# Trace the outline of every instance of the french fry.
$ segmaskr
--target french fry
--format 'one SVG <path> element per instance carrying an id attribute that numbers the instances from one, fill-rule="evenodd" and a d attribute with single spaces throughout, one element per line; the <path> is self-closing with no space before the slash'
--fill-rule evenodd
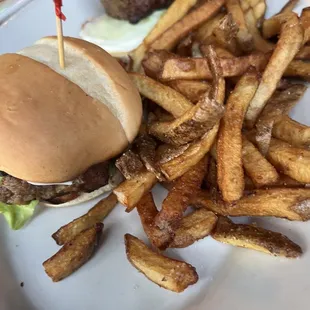
<path id="1" fill-rule="evenodd" d="M 218 27 L 220 20 L 226 15 L 223 13 L 218 13 L 217 15 L 210 19 L 197 29 L 197 30 L 194 35 L 195 39 L 200 42 L 205 43 L 205 41 L 208 37 L 212 35 L 215 28 Z"/>
<path id="2" fill-rule="evenodd" d="M 287 219 L 293 221 L 310 221 L 310 205 L 309 207 L 310 192 L 310 188 L 271 188 L 269 189 L 259 189 L 251 192 L 235 203 L 231 204 L 223 203 L 225 202 L 219 200 L 215 201 L 210 199 L 210 194 L 205 191 L 201 191 L 191 200 L 191 205 L 199 207 L 203 207 L 217 214 L 234 217 L 243 216 L 274 217 Z"/>
<path id="3" fill-rule="evenodd" d="M 237 38 L 238 29 L 236 24 L 233 20 L 231 14 L 226 14 L 220 21 L 217 27 L 214 28 L 213 33 L 216 42 L 222 47 L 228 50 L 232 53 L 237 56 L 241 54 L 241 52 L 238 45 Z"/>
<path id="4" fill-rule="evenodd" d="M 169 28 L 161 35 L 151 43 L 150 47 L 151 49 L 160 50 L 164 49 L 169 50 L 173 49 L 181 38 L 185 36 L 197 28 L 209 19 L 216 15 L 223 5 L 226 0 L 210 0 L 197 8 L 185 16 L 180 20 L 175 23 Z"/>
<path id="5" fill-rule="evenodd" d="M 211 192 L 213 191 L 217 191 L 218 187 L 217 178 L 217 164 L 215 159 L 211 156 L 210 157 L 208 165 L 208 171 L 205 177 L 205 182 L 207 186 L 207 187 Z"/>
<path id="6" fill-rule="evenodd" d="M 63 226 L 54 233 L 52 237 L 58 245 L 62 245 L 71 241 L 80 233 L 86 229 L 93 227 L 97 223 L 102 222 L 111 211 L 113 210 L 117 203 L 117 197 L 112 193 L 107 197 L 101 200 L 92 208 L 84 215 L 78 218 Z"/>
<path id="7" fill-rule="evenodd" d="M 211 234 L 214 239 L 220 242 L 235 246 L 259 251 L 270 255 L 291 258 L 296 258 L 302 256 L 302 250 L 299 245 L 296 244 L 285 236 L 279 233 L 264 229 L 260 227 L 242 224 L 235 224 L 229 219 L 224 217 L 220 217 L 215 229 Z"/>
<path id="8" fill-rule="evenodd" d="M 207 164 L 208 158 L 206 157 L 193 167 L 187 172 L 174 182 L 173 188 L 168 194 L 165 200 L 163 201 L 162 208 L 155 218 L 155 225 L 164 231 L 170 234 L 172 241 L 176 229 L 180 226 L 180 222 L 183 216 L 184 212 L 188 206 L 190 200 L 199 190 L 202 182 L 207 170 Z"/>
<path id="9" fill-rule="evenodd" d="M 268 53 L 274 49 L 274 45 L 271 43 L 267 41 L 262 37 L 258 28 L 257 27 L 262 17 L 260 16 L 258 19 L 257 13 L 258 11 L 260 15 L 263 11 L 263 15 L 266 7 L 264 3 L 261 7 L 265 7 L 261 10 L 260 7 L 256 12 L 252 5 L 253 4 L 248 3 L 251 1 L 242 0 L 240 3 L 242 8 L 244 12 L 244 15 L 247 27 L 252 36 L 255 49 L 264 53 Z M 245 6 L 247 7 L 245 10 Z"/>
<path id="10" fill-rule="evenodd" d="M 143 228 L 149 240 L 153 246 L 161 250 L 166 249 L 169 245 L 171 238 L 169 233 L 165 230 L 161 230 L 154 224 L 154 220 L 158 212 L 158 211 L 154 202 L 152 193 L 150 192 L 143 196 L 136 206 Z"/>
<path id="11" fill-rule="evenodd" d="M 144 169 L 144 166 L 138 155 L 131 150 L 129 150 L 122 154 L 122 156 L 117 159 L 115 163 L 116 166 L 127 180 L 132 179 Z"/>
<path id="12" fill-rule="evenodd" d="M 222 104 L 217 103 L 214 99 L 210 98 L 210 94 L 208 93 L 202 97 L 196 105 L 180 117 L 170 122 L 155 122 L 150 125 L 149 129 L 149 133 L 158 139 L 166 143 L 178 146 L 191 142 L 202 136 L 211 129 L 212 129 L 224 114 L 224 108 Z"/>
<path id="13" fill-rule="evenodd" d="M 293 179 L 288 176 L 283 174 L 279 174 L 279 179 L 274 183 L 268 186 L 268 188 L 274 187 L 283 188 L 303 188 L 307 187 L 307 184 L 303 183 L 301 183 Z"/>
<path id="14" fill-rule="evenodd" d="M 299 123 L 293 120 L 289 117 L 285 115 L 280 118 L 280 119 L 276 121 L 275 125 L 273 126 L 272 135 L 276 138 L 284 141 L 294 146 L 302 148 L 310 148 L 310 127 Z"/>
<path id="15" fill-rule="evenodd" d="M 297 53 L 297 55 L 295 57 L 296 60 L 310 60 L 310 46 L 306 45 Z"/>
<path id="16" fill-rule="evenodd" d="M 290 12 L 288 13 L 283 13 L 279 15 L 275 15 L 272 17 L 264 21 L 262 28 L 262 31 L 263 37 L 267 39 L 275 36 L 280 33 L 281 29 L 281 19 L 279 18 L 290 18 L 290 15 L 294 15 L 296 13 Z"/>
<path id="17" fill-rule="evenodd" d="M 216 138 L 219 127 L 219 122 L 206 134 L 199 140 L 193 143 L 179 156 L 165 163 L 160 164 L 160 168 L 163 173 L 169 182 L 181 176 L 188 171 L 202 159 L 212 146 Z M 218 103 L 223 104 L 225 97 L 225 81 L 222 75 L 222 70 L 213 48 L 209 46 L 209 51 L 208 56 L 211 70 L 213 78 L 213 89 L 211 93 L 213 97 Z"/>
<path id="18" fill-rule="evenodd" d="M 273 184 L 278 181 L 279 175 L 276 170 L 266 159 L 253 144 L 249 141 L 243 136 L 242 145 L 242 160 L 243 164 L 246 174 L 250 177 L 254 184 L 257 188 L 267 186 Z"/>
<path id="19" fill-rule="evenodd" d="M 158 37 L 175 23 L 185 16 L 190 9 L 196 4 L 198 0 L 191 0 L 187 1 L 179 0 L 175 0 L 168 9 L 165 14 L 163 14 L 155 26 L 145 38 L 143 42 L 133 51 L 130 53 L 134 63 L 133 66 L 134 71 L 139 71 L 140 66 L 145 54 L 149 48 L 150 44 Z"/>
<path id="20" fill-rule="evenodd" d="M 144 75 L 136 73 L 130 73 L 129 75 L 141 94 L 156 103 L 161 107 L 170 113 L 175 117 L 180 117 L 191 108 L 193 107 L 193 104 L 190 102 L 183 96 L 179 93 L 173 89 L 158 82 Z"/>
<path id="21" fill-rule="evenodd" d="M 176 292 L 182 292 L 190 285 L 195 284 L 198 280 L 198 275 L 194 267 L 184 262 L 169 258 L 154 252 L 147 247 L 141 240 L 129 234 L 125 234 L 125 244 L 127 257 L 129 261 L 135 268 L 146 276 L 150 280 L 161 287 Z"/>
<path id="22" fill-rule="evenodd" d="M 217 165 L 218 169 L 217 173 L 218 179 L 218 184 L 224 200 L 230 202 L 240 199 L 243 194 L 244 186 L 244 174 L 242 164 L 242 135 L 241 131 L 244 118 L 247 108 L 255 93 L 259 84 L 259 76 L 256 71 L 250 70 L 242 76 L 234 90 L 230 95 L 227 101 L 225 114 L 221 122 L 217 144 Z"/>
<path id="23" fill-rule="evenodd" d="M 227 50 L 224 48 L 220 46 L 216 46 L 215 44 L 214 48 L 218 57 L 221 58 L 234 58 L 235 56 Z M 203 56 L 206 57 L 207 53 L 207 45 L 203 45 L 205 44 L 201 45 L 200 44 L 200 49 Z"/>
<path id="24" fill-rule="evenodd" d="M 67 243 L 54 255 L 43 263 L 43 266 L 47 275 L 51 278 L 53 282 L 57 282 L 63 279 L 71 274 L 78 269 L 88 261 L 94 252 L 98 243 L 103 227 L 103 223 L 98 223 L 92 227 L 85 230 L 76 235 L 71 241 Z"/>
<path id="25" fill-rule="evenodd" d="M 127 207 L 126 212 L 131 212 L 135 207 L 135 206 L 144 195 L 156 184 L 157 180 L 156 176 L 151 172 L 145 170 L 138 174 L 135 178 L 125 181 L 118 186 L 113 191 L 117 198 L 120 203 Z"/>
<path id="26" fill-rule="evenodd" d="M 284 73 L 284 76 L 287 77 L 299 78 L 304 80 L 309 81 L 310 79 L 310 63 L 306 61 L 298 60 L 293 60 L 287 68 Z"/>
<path id="27" fill-rule="evenodd" d="M 260 115 L 256 125 L 257 130 L 255 143 L 257 143 L 259 149 L 262 154 L 266 155 L 268 150 L 272 134 L 272 130 L 275 122 L 285 114 L 289 113 L 292 107 L 294 107 L 304 94 L 307 88 L 301 84 L 294 84 L 281 91 L 276 91 L 273 95 L 268 101 L 265 107 Z"/>
<path id="28" fill-rule="evenodd" d="M 202 95 L 210 91 L 211 90 L 211 86 L 208 82 L 204 81 L 186 80 L 175 80 L 167 83 L 170 87 L 174 89 L 178 92 L 180 93 L 193 103 L 197 103 L 200 99 Z"/>
<path id="29" fill-rule="evenodd" d="M 209 235 L 215 226 L 217 221 L 217 216 L 212 212 L 205 209 L 199 209 L 186 216 L 182 219 L 180 223 L 180 227 L 175 231 L 175 235 L 173 240 L 169 247 L 172 248 L 184 248 L 189 246 L 195 242 Z"/>
<path id="30" fill-rule="evenodd" d="M 302 183 L 310 183 L 310 150 L 303 149 L 294 147 L 287 143 L 277 139 L 272 138 L 270 144 L 267 156 L 270 162 L 279 170 L 283 173 L 296 180 Z"/>
<path id="31" fill-rule="evenodd" d="M 281 32 L 280 37 L 272 56 L 263 74 L 262 79 L 255 95 L 251 102 L 246 115 L 246 120 L 247 126 L 252 128 L 254 126 L 259 115 L 275 90 L 279 81 L 286 69 L 301 47 L 303 39 L 303 30 L 296 14 L 292 13 L 288 18 L 279 15 L 279 19 L 281 23 Z"/>
<path id="32" fill-rule="evenodd" d="M 168 81 L 178 79 L 193 80 L 197 80 L 212 79 L 212 74 L 209 67 L 207 60 L 204 58 L 170 58 L 163 63 L 162 71 L 160 75 L 160 79 L 164 81 Z M 252 66 L 256 68 L 260 72 L 265 67 L 268 62 L 268 58 L 265 54 L 259 53 L 255 53 L 246 56 L 230 58 L 222 58 L 219 60 L 223 71 L 223 77 L 228 77 L 241 76 Z M 300 75 L 300 72 L 296 73 Z"/>
<path id="33" fill-rule="evenodd" d="M 288 0 L 287 2 L 282 8 L 279 12 L 278 14 L 280 14 L 292 12 L 295 7 L 299 2 L 299 0 Z"/>
<path id="34" fill-rule="evenodd" d="M 307 7 L 302 10 L 302 11 L 300 19 L 302 25 L 304 29 L 304 39 L 303 43 L 305 44 L 309 42 L 310 38 L 310 7 Z"/>
<path id="35" fill-rule="evenodd" d="M 264 19 L 264 17 L 266 10 L 267 6 L 266 5 L 266 1 L 264 0 L 240 0 L 240 3 L 241 7 L 245 14 L 250 10 L 252 11 L 255 22 L 256 27 L 260 27 L 261 23 Z"/>
<path id="36" fill-rule="evenodd" d="M 238 0 L 227 0 L 226 3 L 226 7 L 228 11 L 231 15 L 233 19 L 233 20 L 236 24 L 238 26 L 237 39 L 241 48 L 246 52 L 251 51 L 253 48 L 253 38 L 247 27 L 243 11 L 240 5 L 240 1 Z"/>

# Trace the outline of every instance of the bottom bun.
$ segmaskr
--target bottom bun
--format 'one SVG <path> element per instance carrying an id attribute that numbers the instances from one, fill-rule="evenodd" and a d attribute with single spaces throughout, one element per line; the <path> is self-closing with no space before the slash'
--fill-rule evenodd
<path id="1" fill-rule="evenodd" d="M 83 193 L 78 197 L 72 200 L 65 203 L 59 204 L 55 204 L 45 201 L 40 201 L 41 206 L 57 208 L 68 207 L 83 203 L 91 200 L 105 193 L 110 191 L 120 184 L 123 180 L 123 177 L 121 173 L 117 170 L 116 169 L 116 173 L 112 176 L 110 177 L 109 182 L 108 184 L 100 188 L 89 193 Z"/>

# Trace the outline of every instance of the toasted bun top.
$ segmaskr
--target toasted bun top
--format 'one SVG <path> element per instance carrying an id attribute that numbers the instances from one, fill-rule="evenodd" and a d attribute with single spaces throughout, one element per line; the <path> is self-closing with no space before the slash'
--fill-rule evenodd
<path id="1" fill-rule="evenodd" d="M 85 43 L 80 40 L 66 38 L 66 69 L 62 71 L 54 64 L 52 57 L 49 62 L 40 53 L 41 62 L 32 59 L 31 52 L 26 52 L 27 56 L 12 54 L 7 54 L 0 56 L 0 141 L 1 148 L 0 157 L 0 169 L 18 178 L 34 182 L 62 182 L 73 179 L 94 164 L 110 159 L 120 153 L 134 138 L 139 128 L 142 112 L 141 100 L 137 91 L 132 85 L 126 73 L 116 61 L 109 55 L 91 44 Z M 33 46 L 45 46 L 41 51 L 48 50 L 45 43 L 39 43 Z M 129 117 L 133 112 L 135 120 L 131 123 Z M 54 53 L 47 52 L 45 57 L 50 57 Z M 47 38 L 47 42 L 54 42 L 54 38 Z M 68 51 L 67 43 L 72 46 L 72 50 Z M 94 81 L 94 88 L 92 84 L 95 75 L 99 76 Z M 89 63 L 87 68 L 84 58 Z M 53 43 L 50 48 L 53 51 Z M 47 62 L 49 66 L 42 63 Z"/>

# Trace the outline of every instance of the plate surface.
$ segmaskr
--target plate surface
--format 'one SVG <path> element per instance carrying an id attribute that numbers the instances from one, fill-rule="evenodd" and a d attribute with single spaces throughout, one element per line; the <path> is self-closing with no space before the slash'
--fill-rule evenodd
<path id="1" fill-rule="evenodd" d="M 146 240 L 136 212 L 125 214 L 123 206 L 118 206 L 106 220 L 102 245 L 97 253 L 85 266 L 68 278 L 54 285 L 43 271 L 42 262 L 56 252 L 59 248 L 51 238 L 51 234 L 64 224 L 81 215 L 93 205 L 97 200 L 75 207 L 60 209 L 39 209 L 34 219 L 21 231 L 10 231 L 2 217 L 0 219 L 0 310 L 52 310 L 119 309 L 134 310 L 155 309 L 162 310 L 167 309 L 198 310 L 202 309 L 217 310 L 253 310 L 270 309 L 275 310 L 308 309 L 309 302 L 310 280 L 308 273 L 310 269 L 310 223 L 292 223 L 288 221 L 271 219 L 267 220 L 257 219 L 252 220 L 268 228 L 284 233 L 301 245 L 305 253 L 301 259 L 293 261 L 274 258 L 248 250 L 236 249 L 216 242 L 210 238 L 206 238 L 183 250 L 170 250 L 167 254 L 177 258 L 181 258 L 195 266 L 200 278 L 199 282 L 181 294 L 176 294 L 157 287 L 134 269 L 128 262 L 125 255 L 123 236 L 128 232 Z M 55 34 L 55 20 L 52 0 L 34 0 L 19 12 L 8 19 L 0 12 L 0 21 L 4 21 L 0 28 L 0 53 L 13 52 L 31 44 L 42 36 Z M 63 10 L 67 17 L 64 27 L 64 34 L 77 37 L 82 23 L 87 19 L 101 14 L 103 9 L 98 0 L 65 0 Z M 302 123 L 310 124 L 310 90 L 292 113 L 293 117 Z M 268 15 L 277 12 L 286 1 L 270 1 Z M 157 186 L 154 190 L 156 200 L 159 204 L 167 193 Z M 300 12 L 301 8 L 310 5 L 310 1 L 301 1 L 296 11 Z"/>

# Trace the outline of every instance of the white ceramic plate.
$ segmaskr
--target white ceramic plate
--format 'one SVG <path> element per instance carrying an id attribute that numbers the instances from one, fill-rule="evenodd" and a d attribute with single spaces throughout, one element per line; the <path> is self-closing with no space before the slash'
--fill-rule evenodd
<path id="1" fill-rule="evenodd" d="M 123 236 L 128 232 L 145 239 L 136 211 L 126 215 L 122 206 L 118 206 L 106 220 L 102 245 L 93 258 L 82 268 L 66 279 L 58 283 L 53 283 L 44 273 L 42 262 L 56 252 L 59 248 L 50 236 L 62 225 L 81 215 L 94 204 L 96 200 L 73 208 L 39 210 L 37 216 L 21 231 L 10 231 L 2 217 L 0 221 L 0 310 L 55 310 L 116 309 L 139 310 L 149 309 L 216 310 L 253 310 L 270 309 L 274 310 L 309 309 L 310 275 L 310 223 L 292 223 L 288 221 L 272 219 L 268 220 L 254 219 L 257 223 L 284 233 L 301 245 L 305 253 L 301 259 L 293 261 L 275 258 L 249 250 L 237 249 L 216 242 L 210 238 L 206 238 L 185 249 L 168 251 L 168 255 L 183 259 L 196 267 L 200 278 L 199 282 L 181 294 L 173 293 L 160 288 L 149 281 L 129 264 L 125 255 Z M 30 44 L 41 37 L 55 33 L 55 20 L 52 0 L 34 0 L 0 27 L 0 53 L 16 51 Z M 67 17 L 63 30 L 66 35 L 77 36 L 81 25 L 88 18 L 99 15 L 103 10 L 98 0 L 66 0 L 63 10 Z M 310 93 L 309 91 L 292 114 L 294 118 L 306 124 L 310 124 L 309 108 Z M 276 12 L 285 1 L 269 1 L 268 15 Z M 154 192 L 158 203 L 165 197 L 165 191 L 156 186 Z M 300 1 L 297 11 L 305 6 L 310 5 L 310 1 Z M 5 20 L 3 13 L 0 19 Z"/>

